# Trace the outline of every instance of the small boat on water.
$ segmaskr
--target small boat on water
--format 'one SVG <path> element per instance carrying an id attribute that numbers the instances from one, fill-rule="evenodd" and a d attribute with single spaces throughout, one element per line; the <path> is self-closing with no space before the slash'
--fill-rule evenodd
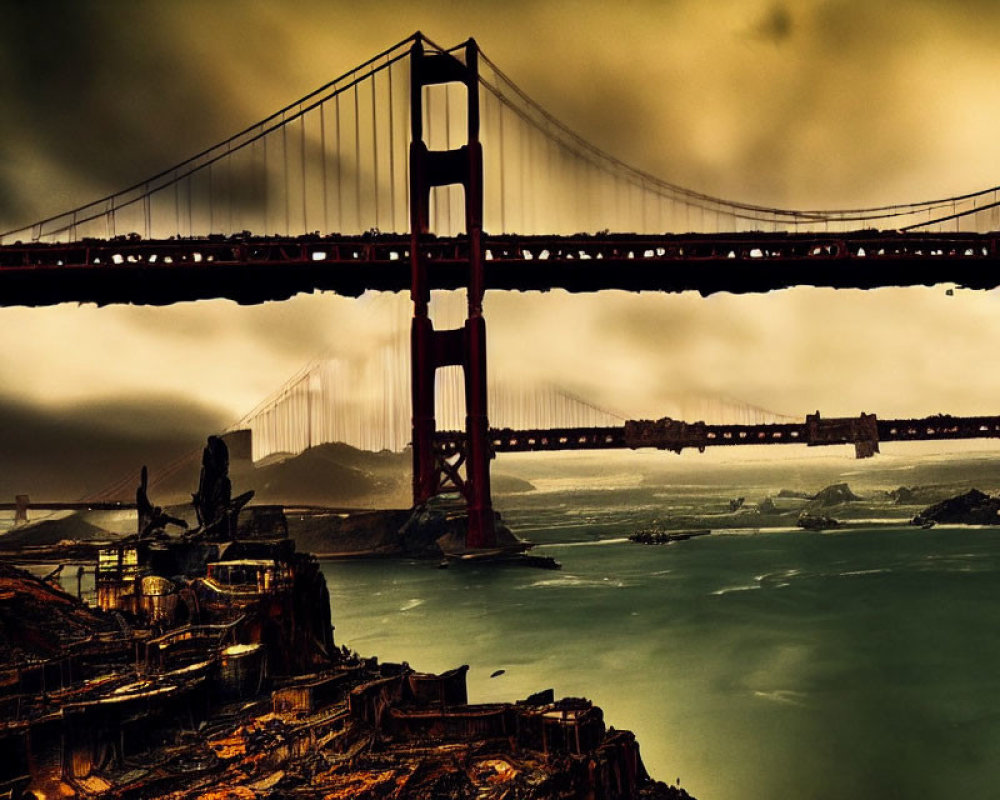
<path id="1" fill-rule="evenodd" d="M 678 530 L 672 531 L 655 528 L 647 528 L 636 531 L 628 537 L 631 542 L 643 544 L 668 544 L 679 541 L 684 541 L 699 536 L 710 535 L 711 529 Z"/>
<path id="2" fill-rule="evenodd" d="M 556 570 L 561 569 L 561 564 L 552 557 L 536 555 L 524 552 L 513 552 L 509 550 L 499 548 L 490 550 L 445 553 L 445 558 L 438 564 L 439 568 L 447 568 L 452 564 L 491 565 L 503 565 L 524 566 L 545 569 Z"/>
<path id="3" fill-rule="evenodd" d="M 796 524 L 805 530 L 818 531 L 829 529 L 834 529 L 842 527 L 843 523 L 829 516 L 804 513 L 798 517 Z"/>

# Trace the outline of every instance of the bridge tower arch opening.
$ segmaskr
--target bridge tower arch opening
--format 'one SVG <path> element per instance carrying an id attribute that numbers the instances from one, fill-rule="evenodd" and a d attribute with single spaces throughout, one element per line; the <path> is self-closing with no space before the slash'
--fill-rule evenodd
<path id="1" fill-rule="evenodd" d="M 414 308 L 411 329 L 413 500 L 415 506 L 424 504 L 445 490 L 456 490 L 464 496 L 468 512 L 467 549 L 495 547 L 496 541 L 495 521 L 490 488 L 490 461 L 492 454 L 488 423 L 486 337 L 483 301 L 485 287 L 482 239 L 483 201 L 483 157 L 480 136 L 478 46 L 473 38 L 464 45 L 464 61 L 451 52 L 426 52 L 418 33 L 411 48 L 411 136 L 409 161 L 411 296 Z M 463 327 L 449 330 L 435 330 L 429 313 L 430 293 L 429 271 L 434 267 L 421 245 L 430 235 L 430 201 L 433 188 L 460 185 L 464 191 L 467 279 L 467 317 Z M 463 84 L 467 94 L 467 143 L 448 150 L 430 150 L 423 136 L 423 88 L 447 84 Z M 453 456 L 435 448 L 435 378 L 438 368 L 461 365 L 464 374 L 466 429 L 460 452 Z"/>

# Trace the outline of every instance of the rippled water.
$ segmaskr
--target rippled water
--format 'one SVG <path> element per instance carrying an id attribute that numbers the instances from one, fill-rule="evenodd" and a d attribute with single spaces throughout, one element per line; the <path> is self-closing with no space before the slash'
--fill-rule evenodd
<path id="1" fill-rule="evenodd" d="M 702 800 L 795 798 L 1000 797 L 1000 529 L 881 527 L 822 533 L 782 530 L 718 533 L 667 546 L 636 546 L 623 538 L 651 515 L 657 500 L 609 490 L 598 496 L 566 493 L 561 485 L 526 499 L 505 517 L 564 565 L 560 573 L 523 569 L 437 568 L 423 563 L 325 563 L 339 643 L 386 660 L 407 660 L 418 669 L 437 671 L 469 663 L 470 701 L 514 700 L 551 685 L 559 696 L 588 696 L 604 708 L 608 723 L 637 732 L 647 766 L 657 778 L 681 784 Z"/>

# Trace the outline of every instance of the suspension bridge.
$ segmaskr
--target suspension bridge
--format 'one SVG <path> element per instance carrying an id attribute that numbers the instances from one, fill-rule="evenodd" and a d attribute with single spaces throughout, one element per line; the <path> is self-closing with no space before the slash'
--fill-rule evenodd
<path id="1" fill-rule="evenodd" d="M 536 393 L 534 400 L 504 398 L 487 380 L 485 290 L 625 290 L 757 292 L 798 285 L 856 288 L 953 282 L 973 288 L 993 288 L 1000 251 L 1000 186 L 951 197 L 866 208 L 794 210 L 737 202 L 691 190 L 634 168 L 588 142 L 532 100 L 470 40 L 447 50 L 417 33 L 235 135 L 159 173 L 84 206 L 0 234 L 0 305 L 43 305 L 65 302 L 164 304 L 212 297 L 252 304 L 322 289 L 354 297 L 368 291 L 409 291 L 414 309 L 403 362 L 397 352 L 369 366 L 386 379 L 378 414 L 344 413 L 346 376 L 329 366 L 298 376 L 246 420 L 263 448 L 291 449 L 331 436 L 395 448 L 404 438 L 413 448 L 413 497 L 415 506 L 450 488 L 463 494 L 469 511 L 468 548 L 490 547 L 495 541 L 488 466 L 495 451 L 649 446 L 673 450 L 754 443 L 854 444 L 859 457 L 870 456 L 888 439 L 1000 437 L 1000 418 L 929 417 L 921 420 L 823 419 L 817 412 L 801 421 L 753 419 L 690 423 L 673 420 L 624 420 L 554 391 Z M 436 327 L 430 304 L 433 289 L 458 290 L 465 295 L 466 316 L 460 327 Z"/>

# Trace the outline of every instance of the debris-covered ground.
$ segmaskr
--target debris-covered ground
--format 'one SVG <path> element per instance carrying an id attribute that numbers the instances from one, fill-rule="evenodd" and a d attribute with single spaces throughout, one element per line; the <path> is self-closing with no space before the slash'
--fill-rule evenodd
<path id="1" fill-rule="evenodd" d="M 420 673 L 405 664 L 383 664 L 334 646 L 327 588 L 315 558 L 295 551 L 283 519 L 257 512 L 254 525 L 237 524 L 251 493 L 231 497 L 226 446 L 214 436 L 207 446 L 195 504 L 198 524 L 192 528 L 148 502 L 143 475 L 137 533 L 99 549 L 95 575 L 97 607 L 93 608 L 23 570 L 0 564 L 0 769 L 0 797 L 37 798 L 363 798 L 594 798 L 687 798 L 687 793 L 648 778 L 633 734 L 607 727 L 601 709 L 581 697 L 556 700 L 549 689 L 517 703 L 469 705 L 464 666 L 439 675 Z"/>

